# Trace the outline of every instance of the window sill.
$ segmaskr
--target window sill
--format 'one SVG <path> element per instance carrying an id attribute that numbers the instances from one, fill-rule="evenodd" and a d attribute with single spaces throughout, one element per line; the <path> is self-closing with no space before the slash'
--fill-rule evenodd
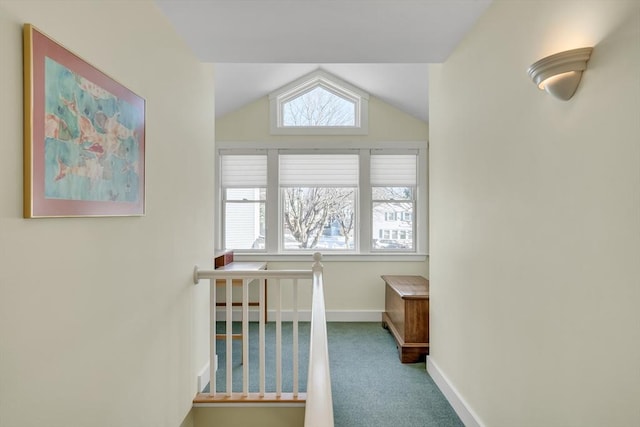
<path id="1" fill-rule="evenodd" d="M 358 254 L 336 253 L 322 252 L 322 261 L 341 262 L 424 262 L 428 259 L 428 254 L 403 253 L 380 253 Z M 289 261 L 304 262 L 312 262 L 313 258 L 313 253 L 294 254 L 288 253 L 289 254 L 243 253 L 234 252 L 234 260 L 241 261 L 264 261 L 285 262 Z"/>

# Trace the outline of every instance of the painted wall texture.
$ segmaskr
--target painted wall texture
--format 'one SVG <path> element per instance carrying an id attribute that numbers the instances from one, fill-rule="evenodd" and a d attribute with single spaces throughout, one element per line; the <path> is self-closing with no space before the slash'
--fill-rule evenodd
<path id="1" fill-rule="evenodd" d="M 640 310 L 640 99 L 640 4 L 636 1 L 496 1 L 445 63 L 430 67 L 430 200 L 431 358 L 484 426 L 640 426 Z M 559 51 L 586 46 L 595 48 L 575 97 L 565 103 L 537 89 L 525 72 L 532 62 Z"/>
<path id="2" fill-rule="evenodd" d="M 197 371 L 207 362 L 208 289 L 192 285 L 193 264 L 208 265 L 214 249 L 213 236 L 214 203 L 207 195 L 213 193 L 214 175 L 211 165 L 214 153 L 213 67 L 201 64 L 176 35 L 152 1 L 121 2 L 107 1 L 0 1 L 0 129 L 0 345 L 0 426 L 179 426 L 187 417 L 195 391 Z M 22 106 L 22 25 L 30 22 L 52 38 L 146 99 L 146 217 L 70 218 L 26 220 L 22 218 Z"/>

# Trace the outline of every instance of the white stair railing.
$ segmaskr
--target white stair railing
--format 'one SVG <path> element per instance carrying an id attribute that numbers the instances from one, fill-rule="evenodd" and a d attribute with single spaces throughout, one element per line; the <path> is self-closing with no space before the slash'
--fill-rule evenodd
<path id="1" fill-rule="evenodd" d="M 310 279 L 312 284 L 312 302 L 308 375 L 306 397 L 305 426 L 333 427 L 333 414 L 330 379 L 322 271 L 321 254 L 316 252 L 312 270 L 201 270 L 196 266 L 194 270 L 194 284 L 203 279 L 210 281 L 210 322 L 212 329 L 210 336 L 210 387 L 209 396 L 213 399 L 227 401 L 244 401 L 252 395 L 249 391 L 249 311 L 249 284 L 257 280 L 259 284 L 259 323 L 258 327 L 259 369 L 259 392 L 254 400 L 259 401 L 267 395 L 265 388 L 265 314 L 266 288 L 265 284 L 268 279 L 272 294 L 276 295 L 275 309 L 276 343 L 276 389 L 274 397 L 275 402 L 282 397 L 282 292 L 281 280 L 292 281 L 293 373 L 293 398 L 297 400 L 299 396 L 298 319 L 298 287 Z M 226 388 L 223 394 L 216 392 L 216 321 L 216 286 L 221 280 L 225 284 L 226 357 Z M 238 396 L 232 392 L 233 375 L 232 362 L 233 350 L 232 343 L 233 335 L 232 327 L 233 313 L 232 288 L 235 282 L 242 281 L 242 289 L 242 391 Z"/>

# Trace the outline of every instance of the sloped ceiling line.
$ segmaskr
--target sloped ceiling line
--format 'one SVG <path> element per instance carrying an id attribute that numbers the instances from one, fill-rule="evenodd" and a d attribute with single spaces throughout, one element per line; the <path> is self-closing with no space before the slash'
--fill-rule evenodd
<path id="1" fill-rule="evenodd" d="M 216 116 L 220 117 L 239 108 L 320 67 L 382 100 L 424 121 L 428 121 L 428 64 L 444 62 L 492 0 L 181 0 L 155 0 L 158 7 L 200 60 L 216 64 Z"/>

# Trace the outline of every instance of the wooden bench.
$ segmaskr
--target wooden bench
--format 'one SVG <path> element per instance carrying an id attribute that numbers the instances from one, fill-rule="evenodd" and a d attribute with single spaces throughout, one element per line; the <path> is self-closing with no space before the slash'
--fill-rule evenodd
<path id="1" fill-rule="evenodd" d="M 422 276 L 400 275 L 381 275 L 385 283 L 385 310 L 382 315 L 382 326 L 388 329 L 392 334 L 396 342 L 401 363 L 416 363 L 424 360 L 429 351 L 429 281 Z"/>

